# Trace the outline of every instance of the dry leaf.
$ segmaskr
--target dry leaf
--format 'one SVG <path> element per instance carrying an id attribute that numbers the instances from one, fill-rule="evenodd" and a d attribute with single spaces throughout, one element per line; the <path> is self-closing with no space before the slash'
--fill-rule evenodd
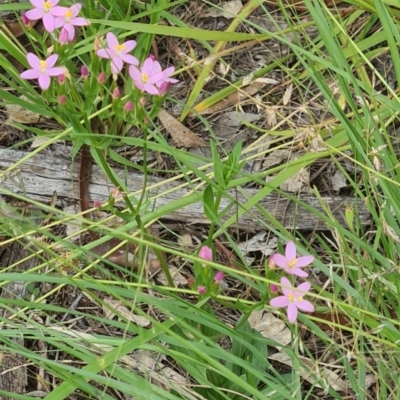
<path id="1" fill-rule="evenodd" d="M 175 286 L 183 286 L 187 285 L 187 280 L 179 271 L 176 267 L 172 266 L 168 268 Z M 162 284 L 165 286 L 168 286 L 168 282 L 164 272 L 161 271 L 157 276 L 157 280 Z"/>
<path id="2" fill-rule="evenodd" d="M 180 236 L 179 236 L 177 241 L 180 247 L 184 249 L 185 250 L 191 250 L 193 249 L 193 245 L 192 238 L 190 234 L 184 234 Z"/>
<path id="3" fill-rule="evenodd" d="M 298 172 L 285 181 L 284 183 L 280 185 L 281 190 L 289 192 L 293 192 L 295 193 L 300 191 L 305 192 L 310 192 L 309 183 L 310 174 L 308 169 L 302 168 L 298 171 Z"/>
<path id="4" fill-rule="evenodd" d="M 257 234 L 251 238 L 245 241 L 238 244 L 238 249 L 241 250 L 242 254 L 246 255 L 250 252 L 261 251 L 264 256 L 268 256 L 272 254 L 276 251 L 277 245 L 277 238 L 273 238 L 267 242 L 265 239 L 267 235 L 265 231 Z"/>
<path id="5" fill-rule="evenodd" d="M 305 357 L 299 356 L 300 366 L 300 375 L 306 380 L 317 387 L 326 389 L 328 385 L 337 391 L 346 391 L 351 388 L 350 382 L 344 380 L 338 375 L 326 367 L 320 368 L 316 362 Z M 276 360 L 292 368 L 292 361 L 286 353 L 280 352 L 267 357 L 271 360 Z M 365 389 L 367 389 L 378 380 L 374 375 L 370 374 L 366 376 Z M 317 382 L 322 380 L 327 384 L 323 386 Z"/>
<path id="6" fill-rule="evenodd" d="M 41 136 L 36 136 L 32 142 L 30 147 L 31 149 L 35 149 L 51 141 L 52 141 L 52 139 L 51 137 Z M 54 143 L 53 141 L 52 144 Z M 58 141 L 57 142 L 58 144 Z"/>
<path id="7" fill-rule="evenodd" d="M 41 118 L 41 115 L 33 112 L 15 104 L 9 104 L 5 105 L 7 116 L 5 123 L 9 124 L 13 122 L 25 124 L 34 124 L 38 123 Z M 28 101 L 28 99 L 24 96 L 20 96 L 20 100 Z"/>
<path id="8" fill-rule="evenodd" d="M 227 19 L 231 19 L 238 15 L 241 10 L 243 7 L 242 1 L 240 0 L 231 0 L 223 5 L 221 9 L 217 8 L 213 8 L 209 11 L 205 13 L 200 17 L 204 18 L 213 17 L 213 18 L 222 17 Z"/>
<path id="9" fill-rule="evenodd" d="M 202 109 L 202 105 L 208 100 L 206 100 L 200 103 L 193 108 L 201 115 L 214 114 L 220 112 L 234 105 L 240 104 L 244 100 L 251 98 L 254 95 L 260 90 L 266 86 L 266 82 L 257 82 L 257 80 L 252 82 L 249 86 L 241 88 L 238 92 L 233 93 L 224 99 L 205 109 Z"/>
<path id="10" fill-rule="evenodd" d="M 334 175 L 333 175 L 331 179 L 332 183 L 332 187 L 334 191 L 338 191 L 342 188 L 347 186 L 347 182 L 346 178 L 342 172 L 340 171 L 336 171 Z"/>
<path id="11" fill-rule="evenodd" d="M 280 344 L 284 346 L 292 342 L 292 335 L 290 330 L 282 320 L 277 318 L 270 312 L 263 310 L 257 311 L 252 311 L 248 319 L 251 328 L 261 333 L 261 335 L 267 338 L 275 341 Z"/>
<path id="12" fill-rule="evenodd" d="M 287 162 L 289 159 L 291 153 L 289 150 L 281 149 L 277 149 L 279 150 L 275 150 L 268 155 L 263 163 L 263 168 L 268 169 L 274 166 L 278 165 L 283 161 Z"/>
<path id="13" fill-rule="evenodd" d="M 293 86 L 294 85 L 290 84 L 285 91 L 282 101 L 285 106 L 288 104 L 291 98 L 293 90 Z"/>
<path id="14" fill-rule="evenodd" d="M 105 297 L 104 300 L 103 311 L 106 318 L 111 319 L 117 316 L 117 317 L 122 316 L 126 320 L 132 322 L 141 327 L 147 327 L 150 325 L 150 321 L 146 318 L 132 313 L 127 307 L 123 305 L 120 301 L 110 297 Z"/>
<path id="15" fill-rule="evenodd" d="M 160 121 L 165 128 L 171 136 L 176 146 L 181 147 L 189 148 L 196 147 L 206 147 L 207 145 L 204 140 L 199 137 L 186 127 L 174 117 L 164 110 L 160 110 L 158 117 Z"/>

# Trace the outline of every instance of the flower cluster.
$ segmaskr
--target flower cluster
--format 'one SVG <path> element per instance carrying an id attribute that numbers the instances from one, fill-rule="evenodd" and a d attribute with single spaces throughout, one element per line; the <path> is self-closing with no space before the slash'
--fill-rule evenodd
<path id="1" fill-rule="evenodd" d="M 214 276 L 212 282 L 209 282 L 209 285 L 213 291 L 218 290 L 223 283 L 224 277 L 224 273 L 221 271 L 217 271 Z M 205 245 L 206 246 L 202 246 L 198 254 L 199 258 L 208 261 L 213 261 L 213 252 L 210 247 Z M 201 285 L 197 287 L 198 294 L 203 294 L 207 292 L 207 288 Z M 209 271 L 206 267 L 206 264 L 201 264 L 203 268 L 203 271 L 206 271 L 204 279 L 209 281 L 207 277 Z"/>
<path id="2" fill-rule="evenodd" d="M 271 306 L 280 308 L 283 307 L 287 307 L 287 316 L 290 323 L 294 323 L 297 320 L 298 310 L 309 312 L 314 312 L 314 307 L 309 301 L 304 300 L 304 296 L 308 293 L 311 287 L 310 282 L 302 282 L 297 288 L 293 287 L 291 283 L 286 277 L 282 277 L 280 281 L 282 288 L 283 295 L 272 299 L 270 303 Z M 309 275 L 301 268 L 303 268 L 309 265 L 314 261 L 314 257 L 310 255 L 299 257 L 297 257 L 296 247 L 293 241 L 289 241 L 286 246 L 285 251 L 285 256 L 277 253 L 273 255 L 269 261 L 269 268 L 280 267 L 289 275 L 305 278 Z M 274 293 L 278 291 L 278 286 L 272 283 L 270 290 Z"/>
<path id="3" fill-rule="evenodd" d="M 163 70 L 160 64 L 153 56 L 149 56 L 140 67 L 139 60 L 130 54 L 136 46 L 136 40 L 131 40 L 121 43 L 113 33 L 109 32 L 106 36 L 104 47 L 98 39 L 95 43 L 96 54 L 98 58 L 110 60 L 110 69 L 115 81 L 117 81 L 117 75 L 123 71 L 124 63 L 128 65 L 129 74 L 133 81 L 134 85 L 139 91 L 153 95 L 164 96 L 170 85 L 179 81 L 171 77 L 175 70 L 175 66 Z M 78 16 L 82 8 L 82 4 L 78 3 L 68 7 L 58 6 L 59 0 L 29 0 L 33 8 L 25 13 L 22 18 L 24 26 L 28 26 L 30 20 L 37 20 L 42 19 L 46 31 L 53 34 L 54 30 L 59 30 L 58 37 L 58 42 L 63 45 L 74 41 L 76 35 L 75 27 L 89 26 L 91 22 L 84 18 Z M 40 59 L 30 52 L 27 56 L 27 61 L 31 68 L 19 75 L 24 79 L 37 79 L 41 90 L 46 90 L 50 87 L 51 77 L 58 76 L 60 85 L 64 82 L 63 74 L 68 76 L 68 72 L 62 67 L 54 67 L 58 59 L 58 54 L 53 54 L 45 60 Z M 97 79 L 98 84 L 103 84 L 106 80 L 105 72 L 100 72 Z M 86 79 L 89 75 L 89 69 L 84 65 L 81 70 L 81 77 Z M 116 86 L 112 91 L 112 96 L 115 100 L 120 97 L 120 89 Z M 127 102 L 125 111 L 132 110 L 131 103 Z"/>

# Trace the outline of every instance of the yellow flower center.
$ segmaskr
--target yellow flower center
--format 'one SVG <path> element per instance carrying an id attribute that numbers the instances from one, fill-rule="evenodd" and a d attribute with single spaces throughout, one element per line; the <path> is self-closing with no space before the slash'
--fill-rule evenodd
<path id="1" fill-rule="evenodd" d="M 46 61 L 41 60 L 40 63 L 40 72 L 43 74 L 47 73 L 46 72 L 46 67 L 47 69 L 46 62 Z"/>
<path id="2" fill-rule="evenodd" d="M 48 13 L 50 10 L 52 6 L 52 4 L 48 1 L 47 1 L 43 3 L 44 12 Z"/>
<path id="3" fill-rule="evenodd" d="M 127 47 L 123 44 L 119 44 L 117 45 L 116 45 L 114 49 L 116 53 L 117 56 L 120 56 L 122 51 L 124 51 L 126 48 Z"/>
<path id="4" fill-rule="evenodd" d="M 297 264 L 297 258 L 295 258 L 291 260 L 288 262 L 288 267 L 291 268 L 295 267 Z"/>
<path id="5" fill-rule="evenodd" d="M 71 19 L 73 15 L 71 10 L 68 10 L 65 14 L 64 20 L 66 21 L 64 22 L 69 22 Z"/>
<path id="6" fill-rule="evenodd" d="M 292 293 L 288 295 L 288 298 L 289 302 L 294 303 L 295 301 L 295 297 L 293 293 Z"/>
<path id="7" fill-rule="evenodd" d="M 142 81 L 143 83 L 147 83 L 149 79 L 149 77 L 146 73 L 142 73 Z"/>

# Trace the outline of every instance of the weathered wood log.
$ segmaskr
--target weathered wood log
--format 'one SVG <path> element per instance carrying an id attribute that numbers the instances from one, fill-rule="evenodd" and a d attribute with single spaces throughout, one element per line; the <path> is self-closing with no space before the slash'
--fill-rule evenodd
<path id="1" fill-rule="evenodd" d="M 64 151 L 62 146 L 50 149 L 29 158 L 19 168 L 18 176 L 15 175 L 11 178 L 1 177 L 3 171 L 22 158 L 28 156 L 29 152 L 4 149 L 0 149 L 0 187 L 4 186 L 15 193 L 21 193 L 25 190 L 27 197 L 48 204 L 56 191 L 59 206 L 79 204 L 79 196 L 78 173 L 79 169 L 78 160 L 72 161 L 68 147 Z M 259 202 L 259 206 L 263 207 L 270 215 L 287 228 L 295 228 L 307 230 L 326 230 L 326 226 L 316 215 L 275 193 L 267 196 Z M 156 177 L 149 177 L 148 181 L 147 194 L 152 202 L 152 208 L 158 208 L 185 196 L 190 192 L 190 188 L 183 188 L 175 189 L 181 182 L 165 183 L 160 186 L 164 179 Z M 362 201 L 344 196 L 337 196 L 333 197 L 323 196 L 321 200 L 340 224 L 346 224 L 344 214 L 346 206 L 353 206 L 362 225 L 371 223 L 370 215 Z M 208 221 L 204 214 L 202 205 L 198 202 L 170 213 L 163 219 L 178 222 L 207 224 Z M 107 201 L 110 193 L 113 188 L 100 169 L 95 166 L 92 171 L 89 191 L 91 200 Z M 250 214 L 246 214 L 239 218 L 235 226 L 251 232 L 266 228 L 256 219 L 265 220 L 259 210 L 253 208 Z M 143 175 L 135 172 L 127 172 L 122 169 L 114 168 L 116 173 L 132 192 L 141 191 L 143 183 Z M 318 199 L 312 194 L 301 194 L 297 196 L 300 200 L 322 213 L 326 214 Z M 237 200 L 237 204 L 244 204 L 247 200 L 243 194 L 232 191 L 228 193 Z M 223 220 L 237 214 L 237 206 L 231 208 Z M 256 189 L 245 189 L 248 198 L 253 196 L 259 191 Z M 220 210 L 226 208 L 229 204 L 228 199 L 222 199 Z M 153 195 L 159 197 L 152 199 Z"/>

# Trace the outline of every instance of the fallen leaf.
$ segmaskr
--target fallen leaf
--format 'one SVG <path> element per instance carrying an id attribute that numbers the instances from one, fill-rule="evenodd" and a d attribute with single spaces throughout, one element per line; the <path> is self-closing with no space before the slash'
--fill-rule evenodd
<path id="1" fill-rule="evenodd" d="M 5 122 L 7 124 L 14 123 L 12 122 L 27 124 L 37 124 L 41 118 L 41 115 L 33 112 L 22 107 L 16 104 L 6 104 L 5 107 L 7 115 L 7 118 Z M 20 96 L 20 100 L 28 101 L 28 99 L 24 96 Z"/>
<path id="2" fill-rule="evenodd" d="M 224 4 L 223 4 L 222 8 L 213 8 L 209 11 L 201 15 L 202 18 L 208 18 L 210 17 L 215 18 L 222 17 L 227 19 L 231 19 L 238 15 L 241 10 L 243 7 L 242 1 L 240 0 L 231 0 Z"/>
<path id="3" fill-rule="evenodd" d="M 336 373 L 325 367 L 320 368 L 317 362 L 302 356 L 299 356 L 300 366 L 300 376 L 316 387 L 327 389 L 327 385 L 337 391 L 346 391 L 351 388 L 351 383 L 348 381 L 343 379 L 338 375 Z M 282 363 L 292 368 L 292 360 L 286 353 L 280 352 L 267 357 L 271 360 L 274 360 Z M 366 376 L 364 388 L 367 389 L 378 380 L 374 375 L 370 374 Z M 321 380 L 324 381 L 324 386 L 321 385 Z"/>
<path id="4" fill-rule="evenodd" d="M 347 182 L 346 178 L 342 172 L 340 171 L 336 171 L 334 175 L 333 175 L 331 179 L 333 191 L 338 191 L 342 188 L 347 186 Z"/>
<path id="5" fill-rule="evenodd" d="M 104 315 L 105 313 L 105 318 L 110 319 L 114 318 L 116 316 L 120 318 L 121 315 L 125 320 L 132 322 L 141 327 L 147 327 L 150 325 L 150 321 L 146 318 L 142 316 L 137 315 L 131 312 L 127 307 L 123 305 L 120 301 L 110 297 L 106 297 L 102 300 L 104 301 L 103 309 Z"/>
<path id="6" fill-rule="evenodd" d="M 291 83 L 286 89 L 282 100 L 283 104 L 284 105 L 286 106 L 289 102 L 291 98 L 293 91 L 293 86 Z"/>
<path id="7" fill-rule="evenodd" d="M 268 233 L 264 231 L 257 234 L 251 238 L 238 244 L 239 251 L 241 249 L 242 254 L 246 255 L 250 252 L 261 251 L 264 256 L 268 256 L 272 254 L 276 251 L 277 245 L 277 238 L 273 238 L 267 242 L 265 239 Z"/>
<path id="8" fill-rule="evenodd" d="M 189 148 L 196 147 L 206 147 L 207 145 L 204 140 L 199 137 L 175 118 L 166 111 L 164 110 L 160 110 L 158 117 L 160 121 L 165 128 L 171 136 L 176 146 L 181 147 Z"/>
<path id="9" fill-rule="evenodd" d="M 267 312 L 264 310 L 257 311 L 252 311 L 248 319 L 251 328 L 261 333 L 261 335 L 267 338 L 275 341 L 283 346 L 285 346 L 292 342 L 292 335 L 290 330 L 282 320 L 275 317 L 271 312 Z"/>
<path id="10" fill-rule="evenodd" d="M 284 191 L 296 193 L 301 191 L 304 193 L 310 191 L 309 184 L 310 173 L 308 169 L 301 168 L 297 173 L 293 175 L 283 183 L 280 185 L 280 189 Z"/>
<path id="11" fill-rule="evenodd" d="M 176 267 L 172 266 L 168 268 L 175 286 L 177 287 L 179 286 L 183 286 L 187 285 L 188 281 L 187 280 L 179 271 Z M 166 277 L 163 271 L 161 271 L 157 276 L 157 280 L 162 284 L 165 286 L 168 286 L 168 282 Z"/>
<path id="12" fill-rule="evenodd" d="M 265 159 L 262 166 L 263 168 L 268 169 L 274 166 L 278 165 L 283 161 L 287 162 L 289 159 L 291 154 L 290 150 L 282 149 L 278 149 L 268 154 L 268 155 Z"/>

